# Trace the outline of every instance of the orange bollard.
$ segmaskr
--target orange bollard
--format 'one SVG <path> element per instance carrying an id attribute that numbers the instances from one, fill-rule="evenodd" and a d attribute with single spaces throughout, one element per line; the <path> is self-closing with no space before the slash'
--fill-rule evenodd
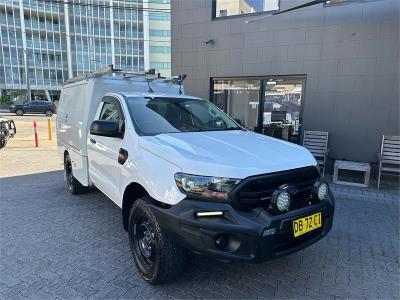
<path id="1" fill-rule="evenodd" d="M 35 143 L 35 147 L 39 147 L 38 137 L 37 130 L 37 125 L 35 120 L 33 123 L 34 131 Z"/>

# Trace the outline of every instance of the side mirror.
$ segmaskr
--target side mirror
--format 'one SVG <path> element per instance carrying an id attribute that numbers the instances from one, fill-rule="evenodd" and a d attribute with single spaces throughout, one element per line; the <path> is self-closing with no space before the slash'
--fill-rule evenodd
<path id="1" fill-rule="evenodd" d="M 120 137 L 122 136 L 120 131 L 118 122 L 105 120 L 96 120 L 91 123 L 90 130 L 90 134 L 95 135 L 110 137 Z"/>

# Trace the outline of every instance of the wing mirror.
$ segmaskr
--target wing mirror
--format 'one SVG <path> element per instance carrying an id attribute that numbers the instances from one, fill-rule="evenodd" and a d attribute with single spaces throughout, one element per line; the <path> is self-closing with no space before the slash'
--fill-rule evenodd
<path id="1" fill-rule="evenodd" d="M 114 121 L 102 120 L 96 120 L 91 123 L 90 130 L 90 134 L 94 135 L 110 137 L 120 137 L 122 136 L 121 132 L 119 128 L 119 123 Z"/>

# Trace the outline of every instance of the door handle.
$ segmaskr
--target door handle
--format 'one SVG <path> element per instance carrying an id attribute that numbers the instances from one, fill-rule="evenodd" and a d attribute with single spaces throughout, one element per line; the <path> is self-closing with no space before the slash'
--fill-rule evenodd
<path id="1" fill-rule="evenodd" d="M 92 138 L 90 138 L 90 142 L 94 144 L 96 144 L 96 140 Z"/>
<path id="2" fill-rule="evenodd" d="M 122 165 L 125 163 L 128 158 L 128 151 L 122 148 L 120 148 L 118 158 L 118 163 Z"/>

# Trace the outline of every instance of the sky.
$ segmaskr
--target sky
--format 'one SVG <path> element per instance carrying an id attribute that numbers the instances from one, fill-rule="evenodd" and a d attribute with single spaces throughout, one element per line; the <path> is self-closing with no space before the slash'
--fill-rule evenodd
<path id="1" fill-rule="evenodd" d="M 263 0 L 244 0 L 258 12 L 263 10 Z"/>

